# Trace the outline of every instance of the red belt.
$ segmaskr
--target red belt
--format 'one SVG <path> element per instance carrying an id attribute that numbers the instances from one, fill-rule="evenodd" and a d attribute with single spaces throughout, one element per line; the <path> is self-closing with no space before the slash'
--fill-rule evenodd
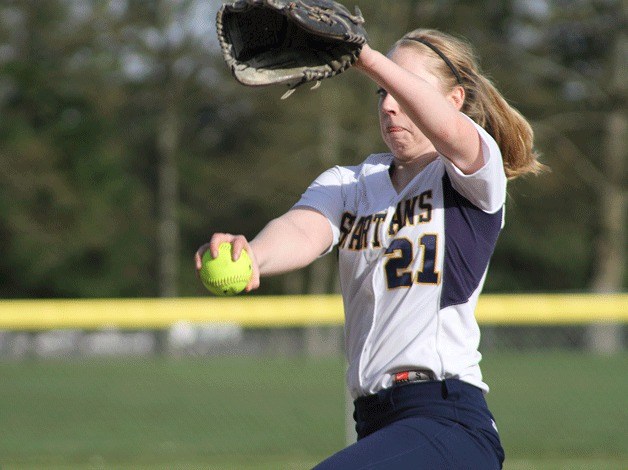
<path id="1" fill-rule="evenodd" d="M 432 381 L 436 379 L 435 378 L 431 371 L 424 371 L 416 370 L 414 371 L 404 371 L 393 374 L 393 385 L 398 385 L 410 382 Z"/>

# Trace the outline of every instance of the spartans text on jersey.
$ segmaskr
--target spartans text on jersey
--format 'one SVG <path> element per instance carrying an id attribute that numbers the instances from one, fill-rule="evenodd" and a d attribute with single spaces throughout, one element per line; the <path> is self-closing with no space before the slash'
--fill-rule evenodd
<path id="1" fill-rule="evenodd" d="M 383 247 L 379 236 L 381 225 L 387 217 L 386 211 L 364 216 L 358 219 L 355 214 L 348 212 L 343 213 L 340 228 L 340 237 L 338 247 L 356 251 L 367 249 L 377 249 Z M 388 226 L 388 235 L 393 236 L 402 228 L 406 226 L 413 226 L 418 224 L 430 222 L 432 218 L 432 190 L 429 189 L 414 197 L 399 202 Z"/>

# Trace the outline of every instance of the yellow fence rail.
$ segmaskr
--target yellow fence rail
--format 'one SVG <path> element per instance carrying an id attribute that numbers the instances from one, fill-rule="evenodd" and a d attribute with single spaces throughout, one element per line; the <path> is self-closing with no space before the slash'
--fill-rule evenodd
<path id="1" fill-rule="evenodd" d="M 246 327 L 285 327 L 339 325 L 343 324 L 343 310 L 341 297 L 337 295 L 314 295 L 310 296 L 242 296 L 227 298 L 117 299 L 29 300 L 0 300 L 0 330 L 96 329 L 107 328 L 132 329 L 159 329 L 166 328 L 178 322 L 236 324 Z M 548 325 L 628 322 L 628 293 L 615 294 L 544 294 L 482 295 L 478 304 L 477 317 L 480 324 L 493 325 Z"/>

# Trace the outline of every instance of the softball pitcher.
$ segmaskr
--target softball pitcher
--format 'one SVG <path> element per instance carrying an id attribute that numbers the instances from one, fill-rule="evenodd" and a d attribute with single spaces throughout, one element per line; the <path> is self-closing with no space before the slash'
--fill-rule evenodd
<path id="1" fill-rule="evenodd" d="M 494 420 L 483 397 L 489 390 L 480 370 L 479 331 L 474 312 L 504 218 L 507 179 L 540 169 L 529 124 L 480 72 L 468 43 L 434 30 L 414 30 L 398 40 L 386 56 L 364 45 L 355 68 L 373 80 L 378 87 L 380 132 L 390 152 L 372 155 L 357 166 L 331 168 L 317 178 L 291 210 L 269 223 L 250 243 L 241 235 L 218 233 L 196 253 L 196 267 L 207 248 L 216 256 L 219 243 L 233 242 L 235 259 L 244 248 L 253 258 L 254 276 L 246 289 L 258 288 L 259 278 L 300 268 L 336 247 L 339 253 L 339 267 L 346 322 L 347 383 L 354 401 L 358 441 L 318 465 L 316 469 L 500 469 L 505 458 Z"/>

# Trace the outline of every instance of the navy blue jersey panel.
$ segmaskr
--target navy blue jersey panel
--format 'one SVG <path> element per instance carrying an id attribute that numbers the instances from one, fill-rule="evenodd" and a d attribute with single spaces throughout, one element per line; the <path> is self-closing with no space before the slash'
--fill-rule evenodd
<path id="1" fill-rule="evenodd" d="M 480 283 L 495 247 L 498 236 L 501 229 L 503 208 L 493 214 L 488 214 L 474 205 L 454 189 L 446 173 L 443 178 L 443 188 L 445 211 L 445 255 L 443 273 L 443 286 L 440 305 L 442 308 L 467 302 Z"/>

